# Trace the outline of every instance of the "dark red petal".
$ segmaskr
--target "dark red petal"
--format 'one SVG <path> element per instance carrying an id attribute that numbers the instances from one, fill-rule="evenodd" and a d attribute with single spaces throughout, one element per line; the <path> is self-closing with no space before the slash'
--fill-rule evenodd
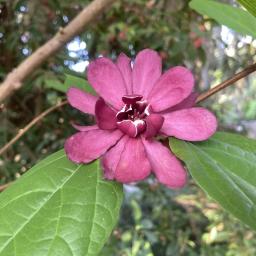
<path id="1" fill-rule="evenodd" d="M 126 104 L 132 104 L 136 103 L 136 102 L 141 100 L 143 97 L 144 96 L 139 95 L 135 95 L 135 94 L 133 95 L 124 95 L 122 98 L 123 102 Z"/>
<path id="2" fill-rule="evenodd" d="M 158 133 L 162 126 L 165 118 L 158 114 L 150 114 L 146 119 L 146 129 L 145 136 L 146 138 L 150 138 L 154 137 Z"/>
<path id="3" fill-rule="evenodd" d="M 117 127 L 116 122 L 116 112 L 112 109 L 105 103 L 104 99 L 100 98 L 96 101 L 95 110 L 96 121 L 100 129 L 107 130 L 111 130 L 116 128 Z"/>
<path id="4" fill-rule="evenodd" d="M 137 131 L 136 127 L 133 122 L 134 121 L 128 120 L 124 120 L 120 122 L 117 122 L 117 127 L 124 133 L 130 136 L 130 137 L 134 137 L 134 139 L 137 135 Z"/>

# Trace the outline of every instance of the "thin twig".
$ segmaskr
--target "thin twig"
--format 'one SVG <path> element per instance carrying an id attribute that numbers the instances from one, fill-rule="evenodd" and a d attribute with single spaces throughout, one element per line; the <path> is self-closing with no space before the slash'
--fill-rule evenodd
<path id="1" fill-rule="evenodd" d="M 243 70 L 232 77 L 228 79 L 211 89 L 199 95 L 196 101 L 196 103 L 202 102 L 204 100 L 208 98 L 214 94 L 233 84 L 239 80 L 243 78 L 256 71 L 256 63 L 247 67 Z"/>
<path id="2" fill-rule="evenodd" d="M 67 104 L 68 103 L 66 99 L 65 101 L 62 101 L 54 106 L 46 110 L 36 117 L 28 124 L 22 129 L 19 130 L 18 134 L 5 145 L 0 150 L 0 155 L 1 155 L 11 146 L 18 140 L 33 126 L 41 120 L 47 115 L 59 108 Z"/>
<path id="3" fill-rule="evenodd" d="M 27 78 L 39 67 L 50 57 L 51 57 L 58 51 L 68 42 L 73 38 L 80 33 L 85 30 L 86 26 L 99 17 L 107 7 L 111 6 L 116 0 L 94 0 L 87 5 L 66 27 L 60 28 L 56 35 L 35 51 L 10 73 L 6 77 L 4 81 L 0 86 L 0 102 L 6 99 L 10 96 L 13 92 L 22 87 L 24 80 Z"/>

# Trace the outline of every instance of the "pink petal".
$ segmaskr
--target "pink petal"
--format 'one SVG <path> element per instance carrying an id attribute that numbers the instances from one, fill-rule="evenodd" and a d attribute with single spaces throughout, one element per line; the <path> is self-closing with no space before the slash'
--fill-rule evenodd
<path id="1" fill-rule="evenodd" d="M 89 64 L 87 74 L 89 83 L 90 83 L 98 94 L 114 107 L 119 110 L 123 105 L 122 100 L 123 95 L 127 94 L 125 82 L 119 69 L 111 60 L 107 58 L 102 57 L 97 59 Z"/>
<path id="2" fill-rule="evenodd" d="M 196 104 L 196 100 L 199 94 L 200 93 L 194 92 L 192 92 L 188 97 L 178 104 L 170 108 L 163 111 L 162 113 L 168 113 L 170 112 L 179 110 L 184 109 L 191 108 L 195 106 Z"/>
<path id="3" fill-rule="evenodd" d="M 165 119 L 162 127 L 160 131 L 165 134 L 169 136 L 173 136 L 183 140 L 193 141 L 197 141 L 206 140 L 216 132 L 217 126 L 217 121 L 215 116 L 211 112 L 206 109 L 199 107 L 195 107 L 197 108 L 192 108 L 180 110 L 169 113 L 163 114 Z"/>
<path id="4" fill-rule="evenodd" d="M 87 163 L 98 158 L 103 154 L 120 139 L 123 134 L 119 130 L 111 131 L 102 130 L 92 130 L 85 132 L 79 132 L 73 135 L 66 140 L 64 147 L 67 155 L 70 160 L 76 163 Z"/>
<path id="5" fill-rule="evenodd" d="M 146 99 L 154 85 L 161 75 L 162 65 L 161 59 L 157 52 L 150 49 L 144 49 L 137 54 L 134 64 L 134 67 L 132 72 L 133 82 L 133 93 L 143 95 Z"/>
<path id="6" fill-rule="evenodd" d="M 102 164 L 105 178 L 112 180 L 115 178 L 115 172 L 118 164 L 121 158 L 122 153 L 127 142 L 129 138 L 129 137 L 125 135 L 125 136 L 122 137 L 115 146 L 110 149 L 107 153 L 103 155 L 102 160 Z"/>
<path id="7" fill-rule="evenodd" d="M 74 87 L 70 87 L 67 92 L 67 98 L 70 105 L 79 110 L 85 113 L 93 114 L 94 116 L 95 110 L 95 105 L 98 98 L 80 89 Z"/>
<path id="8" fill-rule="evenodd" d="M 126 84 L 127 92 L 127 94 L 132 94 L 132 72 L 131 63 L 131 59 L 127 57 L 124 53 L 122 53 L 118 56 L 116 65 L 117 65 L 121 72 L 124 80 Z"/>
<path id="9" fill-rule="evenodd" d="M 179 66 L 172 68 L 163 74 L 153 88 L 149 95 L 148 99 L 151 104 L 152 108 L 157 112 L 162 111 L 171 107 L 181 102 L 190 95 L 194 86 L 194 79 L 192 73 L 188 69 L 183 67 Z"/>
<path id="10" fill-rule="evenodd" d="M 145 136 L 146 138 L 150 138 L 154 137 L 158 133 L 162 126 L 164 121 L 164 119 L 161 115 L 157 114 L 150 114 L 146 119 L 146 129 Z"/>
<path id="11" fill-rule="evenodd" d="M 114 129 L 117 127 L 116 112 L 108 106 L 102 98 L 99 98 L 97 102 L 96 101 L 95 112 L 96 120 L 98 125 L 100 129 L 109 130 Z"/>
<path id="12" fill-rule="evenodd" d="M 124 183 L 129 183 L 134 182 L 145 179 L 150 173 L 151 167 L 146 155 L 144 147 L 142 142 L 140 138 L 129 138 L 128 136 L 124 136 L 118 143 L 118 144 L 108 151 L 104 156 L 102 161 L 105 171 L 105 176 L 108 178 L 113 178 L 118 181 Z"/>
<path id="13" fill-rule="evenodd" d="M 74 124 L 76 123 L 72 123 L 72 125 L 76 130 L 80 131 L 84 131 L 84 132 L 92 130 L 96 130 L 100 128 L 96 125 L 85 126 Z"/>
<path id="14" fill-rule="evenodd" d="M 143 143 L 150 163 L 152 167 L 152 170 L 155 174 L 158 180 L 163 184 L 170 188 L 175 189 L 183 187 L 185 185 L 187 176 L 186 172 L 179 160 L 175 157 L 169 149 L 161 144 L 161 143 L 157 141 L 143 139 Z"/>

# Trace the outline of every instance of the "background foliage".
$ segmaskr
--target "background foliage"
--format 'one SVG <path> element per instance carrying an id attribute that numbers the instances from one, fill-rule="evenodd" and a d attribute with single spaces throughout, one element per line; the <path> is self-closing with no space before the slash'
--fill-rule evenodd
<path id="1" fill-rule="evenodd" d="M 122 51 L 133 56 L 141 49 L 149 47 L 160 52 L 166 68 L 175 65 L 185 65 L 194 71 L 197 79 L 197 89 L 202 91 L 232 75 L 240 69 L 255 61 L 256 41 L 253 37 L 239 34 L 223 26 L 206 16 L 201 16 L 189 7 L 189 1 L 159 0 L 124 0 L 122 4 L 118 3 L 111 9 L 96 20 L 94 24 L 80 36 L 76 38 L 57 55 L 49 59 L 45 65 L 31 76 L 24 87 L 0 106 L 0 145 L 4 145 L 28 122 L 45 109 L 53 105 L 65 96 L 63 89 L 65 74 L 83 77 L 88 61 L 102 54 L 114 58 Z M 214 202 L 205 195 L 191 180 L 189 186 L 178 192 L 168 190 L 156 184 L 153 178 L 135 186 L 126 186 L 126 197 L 119 224 L 104 249 L 102 255 L 213 255 L 256 255 L 256 234 L 226 213 Z M 0 1 L 0 80 L 16 66 L 76 15 L 88 1 L 44 0 L 40 1 L 28 0 L 15 0 L 11 1 Z M 67 106 L 51 114 L 35 127 L 0 158 L 0 179 L 2 184 L 16 179 L 39 160 L 63 147 L 64 139 L 74 132 L 69 122 L 92 123 L 90 116 L 84 116 Z M 235 131 L 256 138 L 256 83 L 255 76 L 250 76 L 233 87 L 221 92 L 204 103 L 216 113 L 220 121 L 220 129 Z M 237 6 L 237 1 L 218 1 Z"/>

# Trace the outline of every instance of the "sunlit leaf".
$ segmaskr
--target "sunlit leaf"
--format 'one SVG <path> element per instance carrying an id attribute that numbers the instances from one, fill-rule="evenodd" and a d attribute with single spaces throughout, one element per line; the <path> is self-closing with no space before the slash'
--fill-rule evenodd
<path id="1" fill-rule="evenodd" d="M 170 139 L 170 145 L 172 150 L 178 157 L 184 161 L 189 171 L 194 179 L 202 188 L 204 190 L 224 208 L 254 229 L 256 229 L 256 141 L 242 136 L 226 133 L 218 133 L 206 142 L 191 143 L 174 139 Z"/>
<path id="2" fill-rule="evenodd" d="M 78 165 L 74 164 L 67 159 L 65 154 L 62 150 L 47 158 L 34 167 L 9 188 L 0 195 L 0 256 L 12 256 L 16 255 L 23 256 L 74 256 L 97 255 L 108 238 L 113 228 L 117 221 L 122 200 L 122 186 L 114 182 L 105 181 L 101 177 L 101 171 L 97 161 L 87 165 Z"/>
<path id="3" fill-rule="evenodd" d="M 256 0 L 238 0 L 238 2 L 246 8 L 250 13 L 256 17 Z"/>
<path id="4" fill-rule="evenodd" d="M 189 5 L 193 9 L 200 13 L 200 14 L 208 16 L 212 18 L 222 25 L 225 25 L 234 30 L 244 35 L 250 35 L 256 38 L 256 29 L 255 31 L 256 23 L 256 18 L 248 12 L 243 10 L 239 8 L 233 7 L 229 5 L 220 3 L 216 1 L 208 0 L 192 0 Z"/>
<path id="5" fill-rule="evenodd" d="M 73 86 L 84 90 L 87 92 L 95 95 L 96 93 L 92 87 L 91 87 L 86 79 L 76 76 L 68 74 L 66 74 L 66 78 L 64 83 L 60 82 L 59 80 L 49 79 L 45 81 L 46 87 L 49 88 L 54 89 L 61 92 L 66 93 L 68 89 L 69 88 Z"/>
<path id="6" fill-rule="evenodd" d="M 66 90 L 70 87 L 72 86 L 77 87 L 84 90 L 89 93 L 93 94 L 97 94 L 91 86 L 86 79 L 77 76 L 69 75 L 71 74 L 66 74 L 66 77 L 64 85 L 65 85 Z"/>

